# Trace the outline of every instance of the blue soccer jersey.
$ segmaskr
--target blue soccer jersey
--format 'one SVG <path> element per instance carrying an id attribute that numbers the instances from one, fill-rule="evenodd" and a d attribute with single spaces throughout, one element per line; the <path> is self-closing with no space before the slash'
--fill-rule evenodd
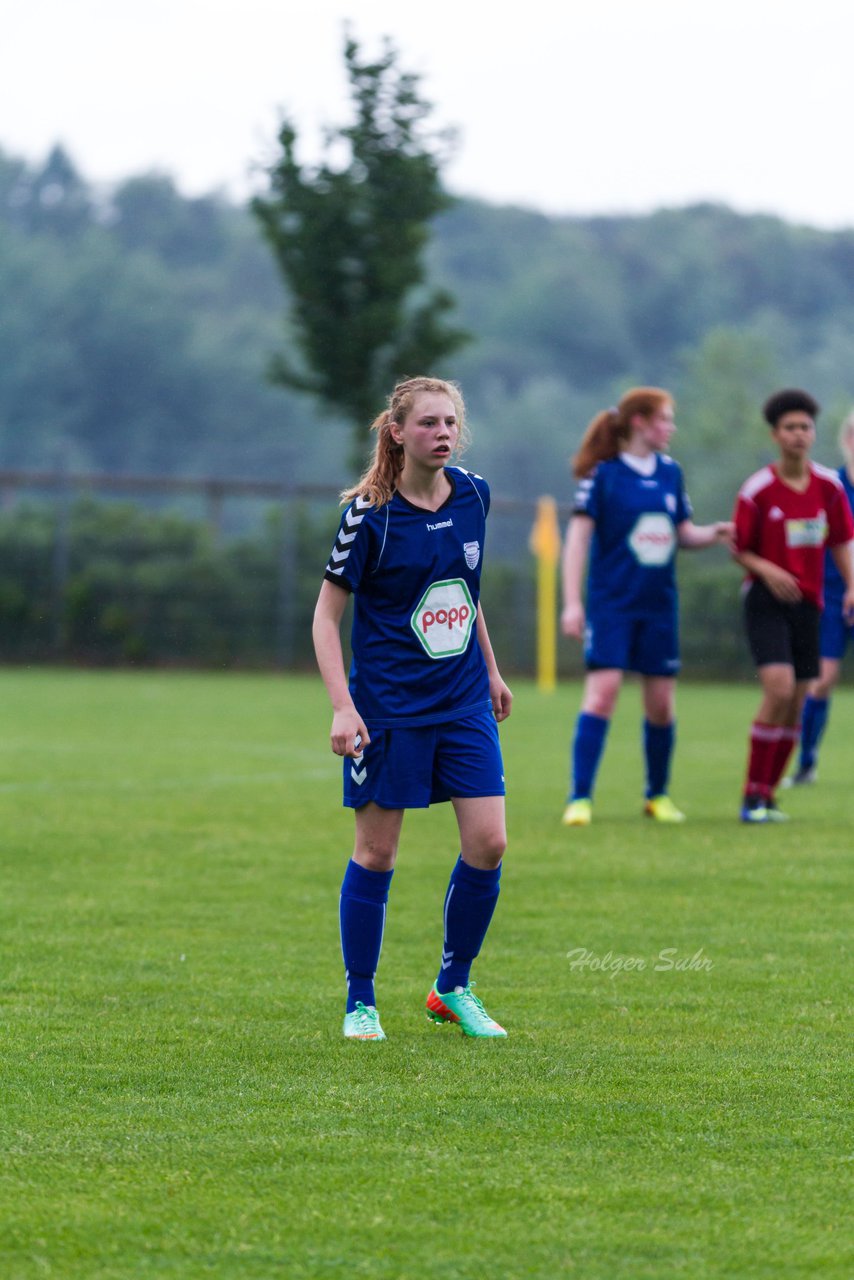
<path id="1" fill-rule="evenodd" d="M 344 512 L 324 578 L 353 593 L 352 658 L 348 682 L 355 706 L 370 728 L 443 723 L 491 707 L 488 672 L 475 632 L 489 491 L 484 479 L 457 466 L 444 469 L 453 492 L 435 513 L 413 505 L 396 492 L 386 505 L 376 509 L 358 496 Z"/>
<path id="2" fill-rule="evenodd" d="M 824 606 L 826 611 L 836 610 L 840 612 L 845 589 L 844 583 L 832 555 L 828 549 L 825 553 Z M 838 475 L 844 489 L 849 504 L 854 514 L 854 486 L 848 474 L 847 468 L 843 466 L 838 470 Z"/>
<path id="3" fill-rule="evenodd" d="M 657 454 L 650 474 L 645 476 L 620 457 L 602 462 L 578 484 L 574 502 L 574 513 L 590 517 L 594 523 L 587 584 L 587 613 L 592 617 L 604 618 L 613 613 L 643 617 L 676 610 L 675 557 L 678 525 L 692 516 L 692 509 L 684 487 L 681 468 L 667 455 Z"/>

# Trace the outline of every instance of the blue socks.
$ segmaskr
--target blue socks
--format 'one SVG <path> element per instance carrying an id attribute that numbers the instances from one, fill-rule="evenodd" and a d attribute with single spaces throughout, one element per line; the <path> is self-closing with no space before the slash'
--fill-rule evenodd
<path id="1" fill-rule="evenodd" d="M 675 739 L 675 727 L 674 722 L 663 726 L 655 725 L 645 719 L 643 723 L 643 746 L 646 765 L 647 784 L 646 789 L 646 799 L 667 794 L 671 761 Z"/>
<path id="2" fill-rule="evenodd" d="M 340 906 L 341 941 L 348 988 L 346 1012 L 353 1012 L 358 1000 L 367 1006 L 375 1004 L 374 981 L 381 951 L 389 889 L 393 873 L 367 870 L 351 859 L 346 869 L 341 889 Z M 444 906 L 444 937 L 442 961 L 437 980 L 437 989 L 443 994 L 468 984 L 471 966 L 483 943 L 499 896 L 501 869 L 483 870 L 467 865 L 460 856 L 451 874 Z"/>
<path id="3" fill-rule="evenodd" d="M 468 985 L 471 966 L 479 952 L 490 924 L 499 895 L 501 870 L 500 865 L 493 870 L 482 870 L 469 865 L 460 856 L 452 872 L 444 904 L 444 938 L 442 960 L 436 983 L 436 989 L 440 994 L 452 992 L 456 986 L 464 987 Z"/>
<path id="4" fill-rule="evenodd" d="M 569 799 L 591 798 L 610 723 L 609 719 L 581 711 L 578 717 L 572 750 L 572 790 Z"/>
<path id="5" fill-rule="evenodd" d="M 358 1000 L 367 1006 L 375 1005 L 374 980 L 381 950 L 389 890 L 393 871 L 379 872 L 368 870 L 351 859 L 346 869 L 342 885 L 340 901 L 340 926 L 342 950 L 348 987 L 347 1012 L 353 1012 Z"/>
<path id="6" fill-rule="evenodd" d="M 829 718 L 829 699 L 818 699 L 808 696 L 805 701 L 802 714 L 801 739 L 799 765 L 800 770 L 806 770 L 814 767 L 817 759 L 818 748 Z"/>

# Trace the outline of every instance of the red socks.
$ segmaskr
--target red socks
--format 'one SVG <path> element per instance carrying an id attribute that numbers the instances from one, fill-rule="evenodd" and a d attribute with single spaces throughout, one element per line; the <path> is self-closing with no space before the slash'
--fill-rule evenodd
<path id="1" fill-rule="evenodd" d="M 745 794 L 758 795 L 767 800 L 771 799 L 789 760 L 791 754 L 800 737 L 799 727 L 777 726 L 756 721 L 751 725 L 750 749 L 745 787 Z"/>

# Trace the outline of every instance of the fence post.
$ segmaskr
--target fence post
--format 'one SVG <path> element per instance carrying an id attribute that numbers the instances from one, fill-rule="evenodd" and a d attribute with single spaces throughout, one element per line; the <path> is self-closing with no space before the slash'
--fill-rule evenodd
<path id="1" fill-rule="evenodd" d="M 284 491 L 281 503 L 281 524 L 279 544 L 278 589 L 275 654 L 277 667 L 288 669 L 293 665 L 295 656 L 296 589 L 297 567 L 296 504 L 292 488 L 288 486 Z"/>
<path id="2" fill-rule="evenodd" d="M 65 640 L 64 629 L 65 601 L 70 571 L 70 488 L 67 465 L 64 457 L 59 464 L 56 503 L 56 517 L 52 563 L 53 646 L 58 657 L 62 654 Z"/>

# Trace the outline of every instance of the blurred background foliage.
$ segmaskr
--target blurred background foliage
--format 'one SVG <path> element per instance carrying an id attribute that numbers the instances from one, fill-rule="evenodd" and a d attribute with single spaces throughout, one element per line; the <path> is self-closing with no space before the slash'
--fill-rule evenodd
<path id="1" fill-rule="evenodd" d="M 462 199 L 435 218 L 427 254 L 429 285 L 456 298 L 455 318 L 472 340 L 433 372 L 462 382 L 474 437 L 467 464 L 487 475 L 494 495 L 530 502 L 547 492 L 566 505 L 573 491 L 568 461 L 590 416 L 634 383 L 665 385 L 676 394 L 678 430 L 671 449 L 684 467 L 699 521 L 728 516 L 740 479 L 773 456 L 758 406 L 778 384 L 805 384 L 823 403 L 816 457 L 837 466 L 836 429 L 854 399 L 854 231 L 823 231 L 709 205 L 623 217 L 554 217 Z M 306 395 L 271 385 L 266 373 L 287 332 L 288 297 L 251 211 L 218 195 L 187 198 L 161 173 L 135 176 L 109 192 L 92 188 L 59 146 L 38 166 L 0 152 L 0 467 L 275 479 L 290 487 L 328 485 L 329 500 L 300 516 L 300 535 L 290 544 L 298 586 L 296 661 L 309 661 L 302 635 L 335 524 L 335 492 L 354 479 L 350 426 Z M 233 503 L 218 536 L 196 512 L 77 501 L 66 512 L 62 545 L 57 552 L 58 508 L 5 483 L 0 544 L 0 651 L 9 660 L 56 656 L 98 661 L 188 661 L 255 664 L 275 659 L 281 552 L 270 507 Z M 682 557 L 683 633 L 689 666 L 731 674 L 741 655 L 736 572 L 723 556 Z M 527 519 L 494 526 L 495 577 L 518 620 L 533 607 Z M 520 666 L 529 666 L 530 646 L 507 634 Z"/>

